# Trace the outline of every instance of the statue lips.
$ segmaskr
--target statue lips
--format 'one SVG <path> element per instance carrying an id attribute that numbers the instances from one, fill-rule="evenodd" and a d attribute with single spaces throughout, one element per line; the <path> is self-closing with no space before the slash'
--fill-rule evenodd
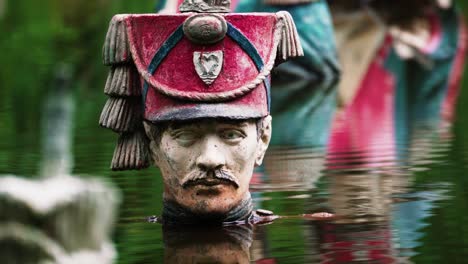
<path id="1" fill-rule="evenodd" d="M 239 183 L 236 177 L 229 172 L 225 170 L 215 170 L 213 171 L 209 171 L 205 172 L 203 171 L 199 171 L 192 173 L 183 181 L 182 186 L 185 189 L 189 187 L 200 185 L 203 186 L 211 187 L 219 185 L 233 185 L 236 189 L 239 188 Z"/>

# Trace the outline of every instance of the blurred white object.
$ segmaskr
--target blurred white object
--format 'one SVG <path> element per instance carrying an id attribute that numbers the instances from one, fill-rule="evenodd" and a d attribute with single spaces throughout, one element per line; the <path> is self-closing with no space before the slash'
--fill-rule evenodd
<path id="1" fill-rule="evenodd" d="M 451 7 L 452 5 L 452 0 L 437 0 L 437 2 L 439 6 L 440 7 L 444 9 L 447 9 Z"/>
<path id="2" fill-rule="evenodd" d="M 116 256 L 116 252 L 110 239 L 117 208 L 120 198 L 116 190 L 108 184 L 97 179 L 81 179 L 69 176 L 61 176 L 37 180 L 31 180 L 10 176 L 0 177 L 0 243 L 11 245 L 8 253 L 0 249 L 0 255 L 4 260 L 7 256 L 7 263 L 17 263 L 18 258 L 22 261 L 26 255 L 31 255 L 32 261 L 52 260 L 46 263 L 112 263 Z"/>
<path id="3" fill-rule="evenodd" d="M 73 117 L 75 105 L 71 83 L 73 79 L 71 66 L 65 63 L 58 63 L 56 72 L 54 85 L 50 86 L 44 105 L 42 121 L 42 157 L 40 169 L 40 179 L 27 179 L 11 175 L 0 176 L 0 258 L 2 263 L 53 263 L 68 264 L 89 263 L 103 264 L 112 263 L 116 257 L 116 252 L 110 239 L 116 217 L 117 207 L 120 201 L 119 192 L 109 183 L 97 178 L 81 178 L 70 175 L 73 165 L 72 145 Z"/>

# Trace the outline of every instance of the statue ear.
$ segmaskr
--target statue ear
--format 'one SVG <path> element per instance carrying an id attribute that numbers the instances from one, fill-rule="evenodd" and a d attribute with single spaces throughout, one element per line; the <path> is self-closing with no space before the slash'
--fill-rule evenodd
<path id="1" fill-rule="evenodd" d="M 271 128 L 272 120 L 271 116 L 270 115 L 264 118 L 263 118 L 260 131 L 261 135 L 259 137 L 257 148 L 256 158 L 255 163 L 256 166 L 260 166 L 262 164 L 264 156 L 270 142 L 272 130 Z"/>
<path id="2" fill-rule="evenodd" d="M 143 122 L 144 126 L 145 132 L 150 141 L 149 147 L 152 159 L 154 163 L 154 165 L 159 167 L 160 158 L 159 155 L 159 145 L 158 147 L 159 142 L 156 141 L 155 138 L 156 129 L 153 127 L 154 125 L 146 123 L 148 122 Z"/>
<path id="3" fill-rule="evenodd" d="M 159 148 L 156 143 L 156 142 L 152 140 L 150 143 L 150 148 L 151 156 L 155 166 L 159 167 L 160 160 L 159 153 Z"/>

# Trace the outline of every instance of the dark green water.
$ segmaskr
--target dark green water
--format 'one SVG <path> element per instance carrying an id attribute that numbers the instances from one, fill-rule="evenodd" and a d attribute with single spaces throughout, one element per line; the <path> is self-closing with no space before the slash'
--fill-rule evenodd
<path id="1" fill-rule="evenodd" d="M 0 19 L 1 40 L 0 75 L 0 174 L 10 174 L 33 178 L 39 173 L 44 156 L 45 137 L 54 131 L 45 131 L 44 110 L 48 93 L 69 92 L 74 111 L 70 117 L 71 156 L 73 160 L 72 174 L 101 177 L 113 182 L 122 191 L 123 199 L 113 239 L 119 255 L 118 263 L 164 263 L 173 263 L 177 257 L 195 261 L 197 254 L 206 257 L 199 263 L 209 263 L 208 255 L 223 257 L 228 253 L 241 258 L 249 254 L 253 263 L 351 263 L 446 263 L 467 263 L 468 255 L 468 117 L 468 82 L 464 83 L 458 103 L 456 122 L 450 128 L 430 131 L 414 137 L 403 149 L 405 159 L 397 159 L 386 152 L 388 146 L 376 146 L 382 155 L 369 157 L 369 152 L 364 150 L 353 153 L 337 153 L 327 159 L 323 150 L 302 150 L 277 153 L 271 158 L 267 176 L 260 177 L 252 189 L 256 207 L 271 210 L 281 216 L 291 216 L 320 211 L 331 211 L 347 217 L 339 221 L 323 223 L 297 218 L 280 219 L 272 224 L 238 232 L 243 239 L 231 239 L 219 230 L 209 230 L 210 234 L 179 230 L 176 234 L 166 231 L 166 246 L 163 243 L 163 231 L 160 225 L 147 223 L 142 220 L 147 216 L 160 213 L 162 202 L 162 182 L 157 169 L 134 172 L 113 172 L 108 169 L 117 135 L 98 126 L 98 118 L 106 98 L 102 93 L 107 69 L 100 65 L 100 50 L 109 18 L 116 12 L 142 12 L 152 9 L 152 0 L 143 4 L 103 1 L 85 4 L 74 1 L 63 3 L 59 1 L 8 1 L 8 11 Z M 59 78 L 63 68 L 69 69 L 63 81 Z M 372 161 L 359 166 L 360 160 L 372 157 Z M 179 237 L 184 243 L 169 238 Z"/>

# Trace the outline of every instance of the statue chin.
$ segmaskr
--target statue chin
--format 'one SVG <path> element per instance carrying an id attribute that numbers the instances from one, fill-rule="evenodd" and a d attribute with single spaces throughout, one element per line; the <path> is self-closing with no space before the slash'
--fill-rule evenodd
<path id="1" fill-rule="evenodd" d="M 224 197 L 208 197 L 205 199 L 199 199 L 195 200 L 191 203 L 179 203 L 178 201 L 170 199 L 165 199 L 162 218 L 163 218 L 163 223 L 169 223 L 173 222 L 179 224 L 197 224 L 198 222 L 205 223 L 209 222 L 218 223 L 235 221 L 247 219 L 251 214 L 253 210 L 250 194 L 244 195 L 244 198 L 239 200 L 228 199 Z"/>
<path id="2" fill-rule="evenodd" d="M 243 196 L 237 197 L 231 193 L 227 193 L 222 191 L 217 192 L 204 190 L 202 191 L 197 191 L 194 196 L 190 199 L 184 199 L 181 201 L 176 201 L 180 204 L 185 207 L 190 208 L 191 211 L 198 213 L 226 213 L 228 212 L 241 203 Z"/>

